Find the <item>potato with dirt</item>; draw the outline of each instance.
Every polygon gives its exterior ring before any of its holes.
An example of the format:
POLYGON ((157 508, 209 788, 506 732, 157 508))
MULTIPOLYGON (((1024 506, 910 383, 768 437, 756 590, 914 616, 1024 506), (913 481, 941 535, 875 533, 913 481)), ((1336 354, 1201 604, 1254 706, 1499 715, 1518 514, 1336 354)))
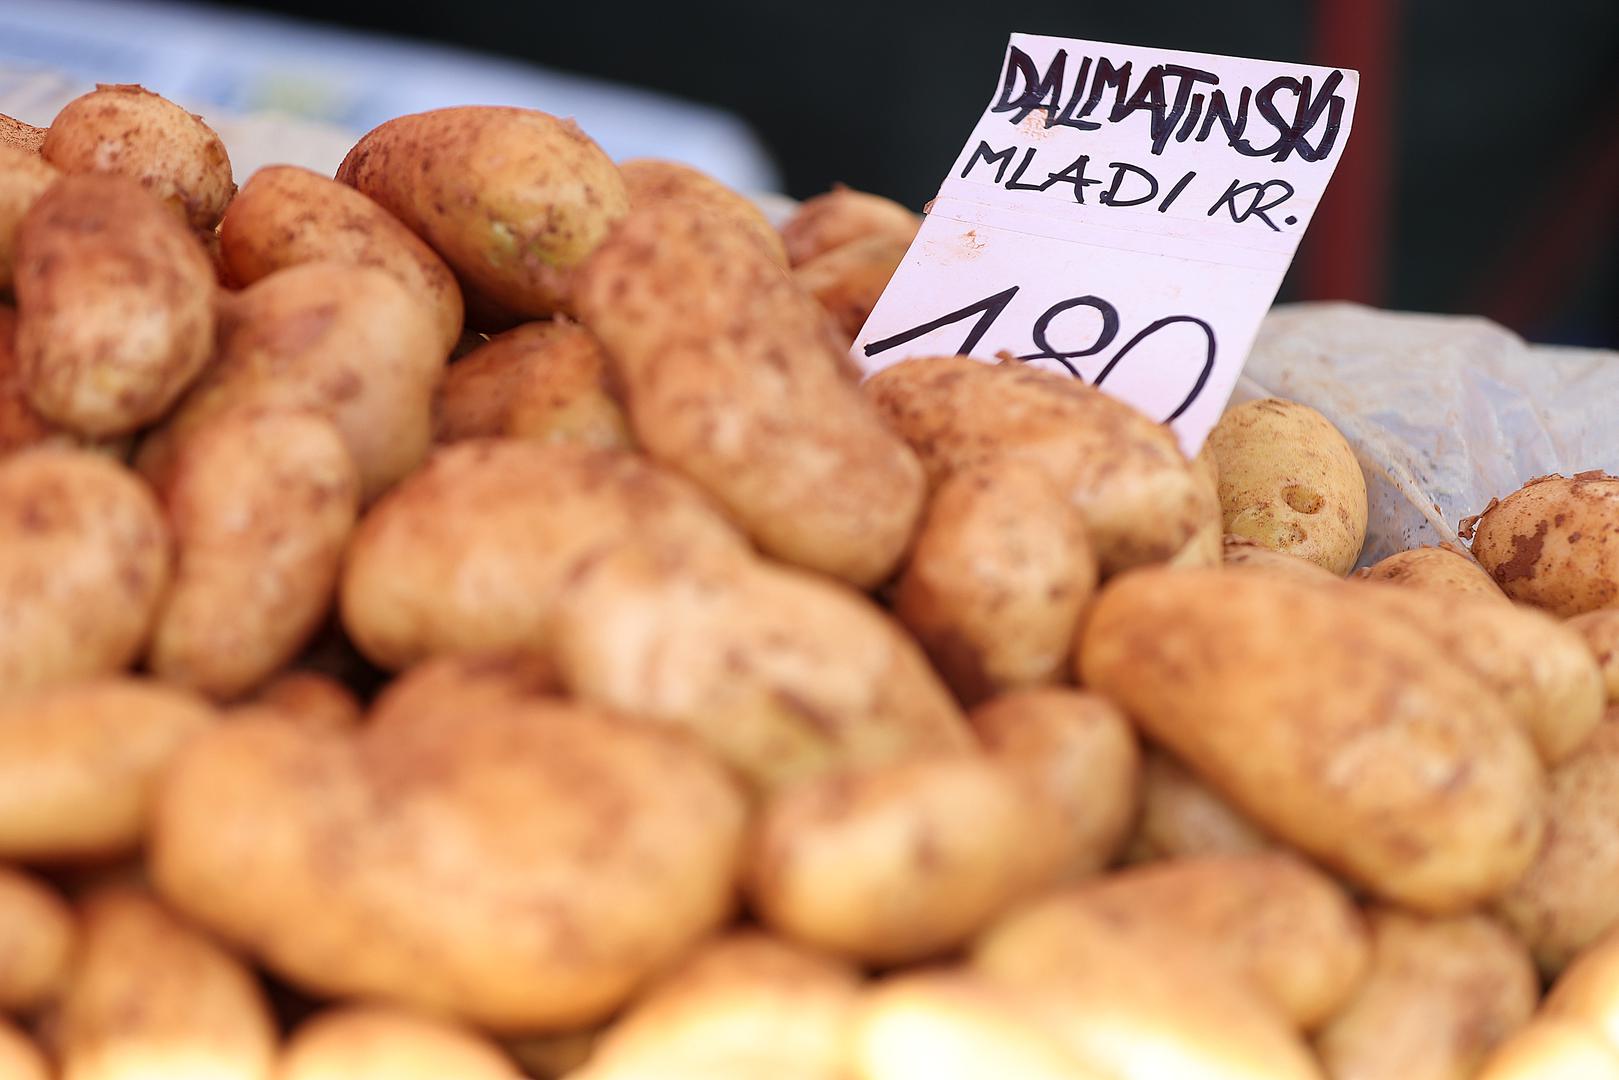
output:
POLYGON ((876 235, 841 245, 798 265, 793 271, 793 279, 824 308, 851 343, 865 323, 908 251, 909 241, 899 237, 876 235))
POLYGON ((288 1041, 275 1074, 275 1080, 520 1080, 521 1074, 514 1063, 493 1043, 475 1031, 421 1013, 375 1005, 354 1005, 330 1008, 301 1023, 288 1041))
POLYGON ((0 148, 17 150, 37 156, 48 129, 31 125, 4 114, 0 114, 0 148))
POLYGON ((12 286, 17 231, 26 213, 60 175, 55 168, 34 153, 8 147, 0 142, 0 292, 8 292, 12 286))
MULTIPOLYGON (((60 894, 43 880, 21 870, 0 863, 0 1013, 28 1014, 54 1002, 66 983, 76 943, 77 927, 73 912, 60 894)), ((0 1068, 0 1075, 11 1075, 0 1068)))
POLYGON ((434 717, 451 724, 465 717, 539 701, 556 700, 562 696, 561 680, 553 662, 546 654, 514 650, 449 653, 436 656, 410 667, 386 685, 372 703, 367 722, 374 728, 421 722, 434 717))
POLYGON ((829 251, 873 237, 881 237, 909 245, 921 226, 921 217, 902 205, 880 196, 838 185, 831 190, 804 201, 782 228, 781 233, 791 265, 797 267, 829 251))
POLYGON ((1149 747, 1143 755, 1141 812, 1127 852, 1131 861, 1190 856, 1251 854, 1276 849, 1279 845, 1188 769, 1162 750, 1149 747))
POLYGON ((1597 662, 1602 673, 1606 697, 1610 705, 1619 703, 1619 609, 1603 609, 1579 615, 1567 620, 1566 625, 1581 636, 1597 662))
POLYGON ((1491 578, 1465 550, 1447 543, 1435 546, 1424 546, 1395 553, 1370 566, 1357 570, 1354 576, 1359 580, 1380 581, 1443 597, 1466 596, 1502 601, 1506 596, 1491 578))
POLYGON ((16 345, 17 316, 13 309, 0 303, 0 457, 25 448, 46 442, 72 445, 76 439, 57 425, 44 418, 29 404, 24 387, 16 345))
POLYGON ((1462 538, 1471 540, 1473 555, 1510 599, 1535 606, 1565 618, 1604 608, 1619 607, 1619 478, 1594 469, 1568 477, 1553 475, 1536 478, 1505 498, 1493 501, 1482 513, 1461 523, 1462 538))
POLYGON ((1222 566, 1257 570, 1267 573, 1282 575, 1302 582, 1331 583, 1338 580, 1336 576, 1316 563, 1298 555, 1274 549, 1254 540, 1228 533, 1222 539, 1222 566))
POLYGON ((778 265, 788 267, 787 254, 781 237, 754 201, 696 169, 676 162, 650 158, 637 158, 620 163, 619 168, 633 209, 665 202, 677 202, 701 207, 738 225, 754 237, 778 265))

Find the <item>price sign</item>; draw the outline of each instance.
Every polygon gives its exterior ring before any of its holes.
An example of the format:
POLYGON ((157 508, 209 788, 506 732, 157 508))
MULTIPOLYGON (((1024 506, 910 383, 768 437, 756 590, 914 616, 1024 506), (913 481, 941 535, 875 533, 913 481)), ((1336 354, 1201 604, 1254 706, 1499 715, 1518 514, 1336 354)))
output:
POLYGON ((929 209, 919 234, 853 345, 854 358, 868 374, 913 355, 962 353, 988 361, 1003 355, 1086 380, 1173 427, 1189 455, 1197 451, 1219 416, 1348 136, 1359 77, 1354 71, 1018 34, 1012 36, 994 95, 929 209))

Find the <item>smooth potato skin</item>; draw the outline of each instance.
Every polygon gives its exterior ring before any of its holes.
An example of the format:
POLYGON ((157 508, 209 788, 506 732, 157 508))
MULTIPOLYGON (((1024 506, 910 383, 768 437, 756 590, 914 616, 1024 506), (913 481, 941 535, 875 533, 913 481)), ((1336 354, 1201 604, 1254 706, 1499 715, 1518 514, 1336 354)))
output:
POLYGON ((1175 759, 1160 750, 1150 747, 1144 754, 1142 774, 1142 810, 1128 854, 1133 861, 1182 856, 1228 855, 1252 854, 1274 849, 1278 845, 1175 759))
POLYGON ((519 1080, 522 1074, 495 1044, 471 1030, 414 1012, 372 1005, 330 1008, 300 1025, 287 1044, 277 1067, 276 1080, 509 1080, 519 1080))
POLYGON ((17 231, 14 286, 19 316, 17 346, 25 391, 31 405, 47 418, 91 437, 123 435, 162 416, 201 372, 214 346, 214 273, 203 245, 133 181, 117 176, 81 175, 62 177, 32 204, 17 231))
POLYGON ((794 281, 824 308, 851 343, 865 323, 909 249, 909 241, 899 237, 876 235, 839 246, 801 264, 793 272, 794 281))
POLYGON ((1588 1026, 1600 1034, 1610 1046, 1619 1045, 1619 931, 1610 931, 1575 958, 1553 985, 1542 1005, 1542 1017, 1569 1021, 1588 1026))
POLYGON ((1434 546, 1424 546, 1396 553, 1355 573, 1356 579, 1391 583, 1440 596, 1462 595, 1501 601, 1507 597, 1486 572, 1464 551, 1448 544, 1434 546))
POLYGON ((71 442, 72 438, 57 425, 45 419, 27 402, 16 345, 17 317, 13 309, 0 304, 0 456, 44 442, 71 442))
POLYGON ((352 690, 334 678, 314 671, 295 670, 286 672, 259 688, 250 703, 274 708, 293 721, 331 730, 350 730, 361 724, 363 711, 361 703, 352 690))
POLYGON ((233 282, 248 286, 276 271, 307 262, 330 262, 372 267, 387 272, 408 289, 432 313, 442 355, 448 355, 462 334, 463 304, 460 288, 448 266, 428 245, 382 207, 350 187, 300 167, 269 166, 256 172, 227 207, 218 234, 222 261, 233 282))
POLYGON ((407 669, 385 686, 373 703, 368 718, 370 726, 381 729, 394 724, 412 724, 436 720, 445 723, 465 722, 465 718, 537 701, 555 700, 563 696, 557 668, 544 653, 505 651, 452 653, 433 657, 407 669))
POLYGON ((842 373, 842 348, 832 343, 822 314, 743 229, 690 205, 663 203, 637 209, 611 234, 580 272, 575 296, 581 319, 603 344, 638 442, 651 455, 708 489, 767 555, 869 588, 887 579, 903 554, 923 506, 924 482, 919 462, 842 373))
POLYGON ((0 113, 0 147, 26 152, 37 156, 48 129, 34 126, 0 113))
POLYGON ((1537 478, 1499 502, 1494 502, 1478 517, 1463 522, 1463 536, 1472 538, 1472 553, 1510 599, 1542 608, 1563 618, 1619 605, 1619 478, 1595 470, 1566 478, 1558 475, 1537 478))
POLYGON ((1514 1033, 1496 1048, 1477 1075, 1476 1080, 1619 1080, 1619 1054, 1588 1025, 1565 1019, 1538 1017, 1514 1033))
POLYGON ((797 267, 822 254, 851 243, 878 236, 910 244, 920 227, 921 217, 893 200, 838 185, 832 190, 804 201, 782 229, 782 237, 791 265, 797 267))
POLYGON ((169 578, 170 538, 158 504, 144 484, 123 466, 88 451, 39 447, 0 458, 0 597, 4 597, 6 629, 0 636, 0 702, 33 689, 123 670, 140 654, 169 578))
MULTIPOLYGON (((54 1000, 66 982, 77 935, 73 913, 61 896, 44 882, 20 870, 0 864, 0 958, 0 1012, 31 1013, 54 1000)), ((0 1075, 11 1076, 0 1069, 0 1075)))
POLYGON ((1104 587, 1087 622, 1077 654, 1083 685, 1114 698, 1147 734, 1179 757, 1260 826, 1386 898, 1432 913, 1463 910, 1503 891, 1526 869, 1539 845, 1544 821, 1545 778, 1528 737, 1480 682, 1450 661, 1419 629, 1388 618, 1348 587, 1322 588, 1261 574, 1189 570, 1143 570, 1104 587))
MULTIPOLYGON (((52 1080, 51 1072, 44 1056, 34 1041, 3 1018, 0 1018, 0 1074, 11 1080, 52 1080)), ((5 134, 0 129, 0 138, 5 134)))
POLYGON ((1573 617, 1567 621, 1567 626, 1582 636, 1601 670, 1607 699, 1610 704, 1619 703, 1619 610, 1603 609, 1573 617))
POLYGON ((148 655, 149 668, 161 678, 222 700, 247 692, 289 662, 315 632, 332 604, 344 547, 355 522, 359 497, 359 475, 335 425, 315 413, 249 409, 224 412, 197 429, 181 450, 164 497, 177 552, 173 583, 160 609, 148 655))
POLYGON ((1319 412, 1300 403, 1271 398, 1246 402, 1228 409, 1208 438, 1219 464, 1219 488, 1224 530, 1310 560, 1342 578, 1353 568, 1365 539, 1368 512, 1365 480, 1354 453, 1340 432, 1319 412))
POLYGON ((434 110, 389 120, 360 139, 341 165, 335 178, 377 201, 435 249, 463 280, 470 305, 476 297, 531 319, 567 309, 571 274, 628 211, 628 196, 618 171, 600 148, 573 123, 535 110, 504 107, 468 106, 434 110))
POLYGON ((774 262, 786 269, 788 265, 787 253, 781 237, 753 201, 696 169, 676 162, 649 158, 639 158, 621 162, 619 167, 632 209, 663 202, 680 202, 700 206, 741 226, 760 243, 774 262))
POLYGON ((26 213, 59 176, 58 171, 35 153, 7 146, 3 143, 3 131, 0 131, 0 293, 12 288, 17 230, 26 213))

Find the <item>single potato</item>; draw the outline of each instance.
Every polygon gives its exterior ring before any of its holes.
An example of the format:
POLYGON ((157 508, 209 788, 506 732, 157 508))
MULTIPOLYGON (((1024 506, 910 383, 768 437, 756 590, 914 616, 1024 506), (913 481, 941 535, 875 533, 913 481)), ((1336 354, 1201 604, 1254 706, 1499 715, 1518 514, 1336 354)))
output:
POLYGON ((1189 770, 1163 751, 1149 748, 1144 755, 1142 773, 1142 810, 1129 851, 1132 860, 1196 856, 1252 854, 1275 849, 1277 844, 1189 770))
POLYGON ((3 129, 0 129, 0 292, 9 292, 12 286, 17 231, 26 213, 60 175, 57 170, 35 153, 7 146, 3 142, 3 129))
POLYGON ((1485 685, 1453 661, 1419 628, 1391 618, 1349 586, 1318 587, 1263 574, 1184 569, 1134 572, 1103 589, 1088 619, 1077 656, 1083 684, 1116 700, 1151 739, 1161 743, 1263 828, 1381 896, 1429 913, 1462 911, 1506 890, 1526 870, 1541 842, 1546 780, 1529 738, 1485 685))
POLYGON ((0 148, 21 150, 37 156, 48 129, 34 126, 0 113, 0 148))
POLYGON ((121 465, 88 451, 41 447, 0 457, 0 592, 5 630, 0 635, 0 702, 33 689, 119 671, 133 662, 142 650, 169 579, 170 541, 160 508, 145 484, 121 465))
MULTIPOLYGON (((53 1080, 52 1071, 45 1057, 33 1040, 0 1016, 0 1074, 11 1080, 53 1080)), ((5 137, 5 130, 0 127, 0 140, 5 137)))
POLYGON ((1580 954, 1554 983, 1542 1006, 1541 1017, 1564 1020, 1583 1025, 1600 1034, 1610 1048, 1619 1048, 1619 928, 1608 933, 1580 954))
POLYGON ((1505 594, 1464 549, 1448 544, 1424 546, 1395 553, 1372 565, 1356 571, 1356 579, 1391 583, 1442 597, 1465 596, 1483 598, 1499 601, 1507 599, 1505 594))
POLYGON ((827 251, 797 266, 793 272, 794 281, 824 308, 847 339, 852 342, 865 323, 909 249, 909 239, 880 234, 853 241, 827 251))
POLYGON ((1603 609, 1576 616, 1568 620, 1566 625, 1581 635, 1598 664, 1602 673, 1606 699, 1611 704, 1619 703, 1619 609, 1603 609))
POLYGON ((1211 447, 1206 443, 1191 460, 1194 481, 1201 490, 1202 504, 1212 509, 1180 550, 1166 561, 1166 565, 1181 567, 1214 567, 1222 564, 1225 550, 1223 532, 1217 510, 1211 508, 1218 508, 1218 464, 1211 447))
POLYGON ((446 723, 464 722, 465 718, 535 702, 559 699, 562 691, 557 671, 549 658, 543 654, 512 651, 443 654, 424 661, 406 670, 384 688, 373 703, 369 717, 370 726, 379 728, 398 723, 406 724, 435 719, 446 723))
MULTIPOLYGON (((66 983, 78 930, 70 907, 50 885, 20 870, 0 864, 0 1013, 31 1013, 55 1001, 66 983)), ((0 1076, 12 1076, 0 1068, 0 1076)))
POLYGON ((266 705, 297 721, 332 730, 348 730, 360 725, 363 710, 360 702, 351 689, 336 679, 314 671, 294 670, 278 676, 258 689, 251 703, 266 705))
POLYGON ((920 216, 892 200, 839 185, 830 191, 804 201, 783 228, 781 232, 791 266, 797 267, 828 251, 874 236, 881 236, 909 244, 921 226, 920 216))
POLYGON ((1224 531, 1309 560, 1342 578, 1353 568, 1364 542, 1368 515, 1366 483, 1352 448, 1328 419, 1311 407, 1295 402, 1269 398, 1242 403, 1227 410, 1208 438, 1218 460, 1220 501, 1224 531))
POLYGON ((301 1024, 289 1040, 274 1075, 275 1080, 520 1080, 522 1075, 512 1061, 491 1041, 471 1030, 437 1019, 399 1009, 370 1005, 332 1008, 301 1024))
POLYGON ((675 162, 649 158, 639 158, 621 162, 619 169, 628 194, 631 210, 668 201, 698 206, 741 227, 754 237, 776 263, 784 268, 789 265, 783 240, 756 204, 750 199, 694 168, 675 162))
POLYGON ((1619 478, 1594 469, 1568 478, 1556 475, 1537 478, 1504 499, 1492 502, 1479 516, 1462 521, 1461 536, 1472 541, 1472 554, 1509 597, 1564 618, 1604 608, 1619 607, 1619 478))
POLYGON ((1588 1025, 1566 1019, 1536 1018, 1510 1036, 1496 1048, 1476 1076, 1476 1080, 1619 1080, 1619 1053, 1588 1025))
POLYGON ((1281 575, 1301 582, 1330 583, 1338 579, 1333 574, 1319 565, 1299 555, 1277 550, 1257 541, 1227 533, 1222 539, 1222 566, 1250 568, 1267 573, 1281 575))
POLYGON ((13 309, 0 304, 0 457, 25 448, 47 442, 71 444, 75 440, 58 425, 42 417, 27 400, 16 344, 17 332, 17 316, 13 309))

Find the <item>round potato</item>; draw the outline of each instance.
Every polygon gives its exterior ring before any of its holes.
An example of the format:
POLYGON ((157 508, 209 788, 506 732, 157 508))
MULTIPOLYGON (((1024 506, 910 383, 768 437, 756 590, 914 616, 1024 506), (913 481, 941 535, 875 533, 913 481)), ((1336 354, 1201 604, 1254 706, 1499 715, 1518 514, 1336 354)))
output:
POLYGON ((427 718, 453 724, 486 712, 510 708, 527 702, 553 700, 562 694, 557 670, 546 655, 517 651, 492 652, 447 654, 428 659, 408 669, 385 687, 374 702, 368 722, 378 728, 397 723, 415 723, 427 718))
POLYGON ((1396 553, 1355 573, 1357 579, 1385 582, 1444 597, 1462 595, 1502 601, 1506 599, 1505 594, 1469 554, 1454 545, 1443 544, 1436 546, 1424 546, 1396 553))
POLYGON ((792 273, 796 283, 825 309, 848 341, 852 342, 863 326, 909 249, 909 240, 896 236, 874 235, 833 248, 797 266, 792 273))
POLYGON ((1567 626, 1581 635, 1597 662, 1602 673, 1606 698, 1610 704, 1619 703, 1619 609, 1604 609, 1583 614, 1568 620, 1567 626))
POLYGON ((1540 1017, 1519 1029, 1496 1048, 1476 1076, 1476 1080, 1619 1080, 1619 1053, 1588 1026, 1577 1021, 1540 1017))
POLYGON ((335 679, 314 671, 288 671, 259 688, 251 703, 268 706, 297 721, 332 730, 346 730, 358 726, 362 717, 362 705, 351 689, 335 679))
POLYGON ((47 447, 25 450, 0 460, 0 592, 6 628, 0 636, 0 701, 35 688, 121 670, 140 654, 169 577, 169 537, 158 505, 146 486, 125 468, 95 453, 47 447))
POLYGON ((1042 688, 1004 693, 972 709, 968 721, 991 756, 1024 778, 1030 789, 1044 795, 1061 813, 1065 852, 1060 877, 1075 878, 1096 872, 1112 861, 1131 831, 1141 802, 1141 754, 1133 729, 1118 708, 1099 696, 1066 689, 1042 688))
POLYGON ((316 413, 245 409, 223 412, 196 430, 180 449, 164 496, 178 552, 173 583, 160 610, 148 656, 148 667, 161 678, 224 700, 242 695, 286 664, 315 633, 331 605, 345 544, 356 519, 360 479, 336 426, 316 413))
POLYGON ((373 267, 393 275, 434 318, 441 360, 456 345, 462 333, 463 305, 460 288, 448 266, 430 247, 387 211, 352 188, 305 169, 286 165, 265 167, 254 174, 227 208, 218 233, 221 258, 230 278, 241 286, 248 286, 277 271, 302 263, 325 262, 373 267))
POLYGON ((732 910, 745 815, 742 797, 719 765, 683 740, 575 704, 531 702, 445 721, 431 714, 351 733, 324 731, 262 715, 235 720, 194 741, 167 772, 150 848, 150 872, 164 896, 179 909, 259 957, 274 972, 317 996, 359 997, 426 1010, 508 1034, 573 1029, 604 1019, 645 979, 726 919, 732 910))
POLYGON ((1463 911, 1507 889, 1534 859, 1544 824, 1545 778, 1531 742, 1508 711, 1480 681, 1448 658, 1418 627, 1396 620, 1348 586, 1318 587, 1264 574, 1187 569, 1142 571, 1121 578, 1102 590, 1087 622, 1078 655, 1083 684, 1114 699, 1140 726, 1264 828, 1378 894, 1421 911, 1463 911))
POLYGON ((1019 462, 961 470, 942 482, 931 499, 895 595, 894 613, 917 638, 959 698, 971 706, 998 691, 1059 681, 1071 651, 1080 617, 1096 588, 1097 570, 1081 516, 1039 467, 1019 462))
POLYGON ((561 317, 550 321, 525 324, 487 341, 447 368, 435 398, 435 441, 445 444, 472 438, 512 437, 547 442, 572 442, 605 449, 628 449, 632 441, 624 414, 607 388, 605 362, 599 342, 582 327, 561 317))
POLYGON ((632 209, 664 202, 676 202, 699 206, 740 226, 755 238, 777 264, 785 268, 788 264, 786 250, 781 237, 753 201, 696 169, 676 162, 647 158, 624 161, 619 167, 632 209))
POLYGON ((879 235, 909 245, 922 224, 920 216, 892 200, 839 185, 830 191, 804 201, 782 229, 782 237, 791 265, 797 267, 824 253, 853 242, 879 235))
POLYGON ((32 204, 17 231, 14 286, 19 316, 17 347, 25 392, 31 405, 49 419, 93 438, 126 434, 161 417, 201 372, 214 347, 214 272, 202 244, 133 181, 117 176, 63 176, 32 204))
MULTIPOLYGON (((72 912, 60 895, 36 877, 0 864, 0 1012, 30 1013, 54 1001, 66 982, 77 931, 72 912)), ((0 1076, 12 1076, 0 1068, 0 1076)))
POLYGON ((1257 541, 1227 533, 1222 539, 1222 565, 1229 567, 1239 567, 1256 569, 1262 572, 1282 575, 1301 582, 1328 583, 1338 580, 1331 572, 1301 556, 1269 547, 1257 541))
MULTIPOLYGON (((52 1073, 45 1057, 31 1039, 0 1016, 0 1074, 11 1080, 52 1080, 52 1073)), ((4 138, 4 131, 0 128, 0 138, 4 138)))
POLYGON ((1176 760, 1161 750, 1149 748, 1143 758, 1141 814, 1130 848, 1130 858, 1137 860, 1183 856, 1233 855, 1252 854, 1274 849, 1277 845, 1257 827, 1176 760))
POLYGON ((303 1023, 289 1040, 275 1074, 276 1080, 515 1080, 520 1080, 521 1073, 496 1045, 476 1033, 444 1021, 398 1009, 375 1006, 352 1006, 328 1010, 303 1023))
POLYGON ((0 292, 10 291, 13 283, 13 269, 17 231, 26 213, 59 176, 57 170, 34 153, 6 146, 0 140, 0 292))
POLYGON ((1478 914, 1431 920, 1387 907, 1369 913, 1372 947, 1370 971, 1351 1001, 1317 1036, 1317 1049, 1333 1080, 1471 1080, 1492 1051, 1533 1014, 1540 989, 1525 947, 1495 921, 1478 914))
POLYGON ((0 304, 0 457, 24 448, 46 442, 72 442, 72 437, 65 434, 59 426, 44 418, 28 403, 16 348, 17 316, 13 309, 0 304))
POLYGON ((1479 516, 1462 521, 1460 533, 1472 542, 1472 554, 1510 599, 1537 606, 1564 618, 1603 608, 1619 607, 1619 478, 1594 469, 1568 478, 1556 475, 1537 478, 1504 499, 1492 502, 1479 516))
POLYGON ((536 110, 493 106, 468 106, 433 110, 389 120, 360 139, 341 164, 336 178, 375 200, 431 245, 461 277, 471 304, 476 296, 531 319, 567 308, 571 274, 628 211, 628 196, 620 173, 600 148, 573 123, 536 110))
POLYGON ((1329 420, 1316 410, 1296 402, 1267 398, 1230 407, 1208 438, 1218 460, 1220 501, 1224 531, 1309 560, 1342 578, 1354 567, 1365 539, 1368 510, 1365 478, 1350 446, 1329 420))
POLYGON ((43 143, 47 129, 34 126, 0 113, 0 148, 13 149, 37 155, 43 143))

